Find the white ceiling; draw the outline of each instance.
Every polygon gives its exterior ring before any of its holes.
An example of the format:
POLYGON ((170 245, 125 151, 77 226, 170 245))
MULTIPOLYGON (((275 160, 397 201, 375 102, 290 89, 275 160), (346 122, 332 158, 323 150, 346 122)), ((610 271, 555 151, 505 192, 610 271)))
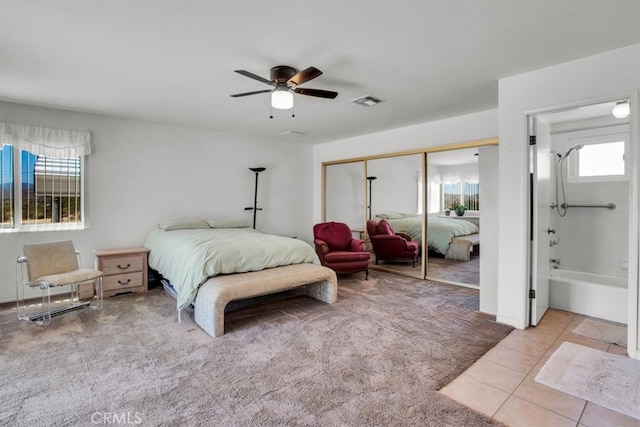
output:
POLYGON ((0 99, 196 127, 272 139, 319 143, 498 107, 498 79, 639 42, 640 1, 235 1, 0 1, 0 99), (241 68, 268 79, 271 66, 286 65, 301 69, 314 65, 325 74, 301 86, 340 92, 335 100, 295 95, 295 119, 287 112, 275 111, 271 120, 268 94, 231 99, 230 94, 270 88, 263 84, 233 72, 241 68), (374 107, 359 107, 348 101, 364 95, 371 95, 387 101, 374 107), (279 135, 287 131, 304 132, 307 136, 279 135))

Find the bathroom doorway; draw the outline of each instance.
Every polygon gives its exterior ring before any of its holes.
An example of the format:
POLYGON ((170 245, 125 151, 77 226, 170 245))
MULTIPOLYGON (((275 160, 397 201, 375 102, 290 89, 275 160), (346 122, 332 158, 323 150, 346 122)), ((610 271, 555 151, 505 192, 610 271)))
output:
POLYGON ((631 100, 624 98, 567 109, 530 115, 528 121, 530 140, 529 160, 530 184, 530 324, 536 326, 549 307, 621 323, 628 323, 628 297, 630 246, 630 206, 632 191, 636 190, 630 179, 633 163, 630 155, 630 121, 628 113, 615 117, 612 112, 629 107, 631 100))

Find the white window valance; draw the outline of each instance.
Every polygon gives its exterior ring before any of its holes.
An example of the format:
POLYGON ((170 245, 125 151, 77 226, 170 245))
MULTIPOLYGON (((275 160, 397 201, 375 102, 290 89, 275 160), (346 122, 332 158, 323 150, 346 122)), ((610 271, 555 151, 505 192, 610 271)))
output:
POLYGON ((19 124, 8 122, 0 122, 0 142, 3 144, 8 144, 31 153, 51 158, 70 158, 92 154, 91 141, 91 135, 89 131, 85 131, 51 128, 40 126, 19 124))

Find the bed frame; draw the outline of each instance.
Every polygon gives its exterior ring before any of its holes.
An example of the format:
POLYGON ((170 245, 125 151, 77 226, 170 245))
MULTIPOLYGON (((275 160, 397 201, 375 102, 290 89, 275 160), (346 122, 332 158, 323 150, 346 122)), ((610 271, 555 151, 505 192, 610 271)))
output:
POLYGON ((194 316, 196 323, 212 337, 221 337, 224 333, 224 311, 227 304, 231 301, 260 296, 297 288, 303 288, 307 295, 329 304, 337 303, 337 280, 335 272, 328 268, 316 264, 306 263, 279 267, 253 272, 216 276, 209 279, 199 288, 194 304, 194 316))

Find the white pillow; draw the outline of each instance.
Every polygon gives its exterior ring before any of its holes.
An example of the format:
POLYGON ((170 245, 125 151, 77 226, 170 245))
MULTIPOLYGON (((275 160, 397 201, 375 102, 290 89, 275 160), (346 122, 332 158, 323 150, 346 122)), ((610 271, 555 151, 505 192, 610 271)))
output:
POLYGON ((374 215, 378 218, 385 219, 399 219, 403 218, 403 215, 399 213, 392 212, 388 212, 386 213, 382 213, 374 215))
POLYGON ((177 221, 160 223, 158 226, 161 230, 168 231, 182 229, 209 229, 210 227, 208 223, 202 220, 189 220, 187 221, 177 221))
POLYGON ((205 220, 211 228, 246 228, 250 227, 249 222, 245 219, 213 219, 211 220, 205 220))

